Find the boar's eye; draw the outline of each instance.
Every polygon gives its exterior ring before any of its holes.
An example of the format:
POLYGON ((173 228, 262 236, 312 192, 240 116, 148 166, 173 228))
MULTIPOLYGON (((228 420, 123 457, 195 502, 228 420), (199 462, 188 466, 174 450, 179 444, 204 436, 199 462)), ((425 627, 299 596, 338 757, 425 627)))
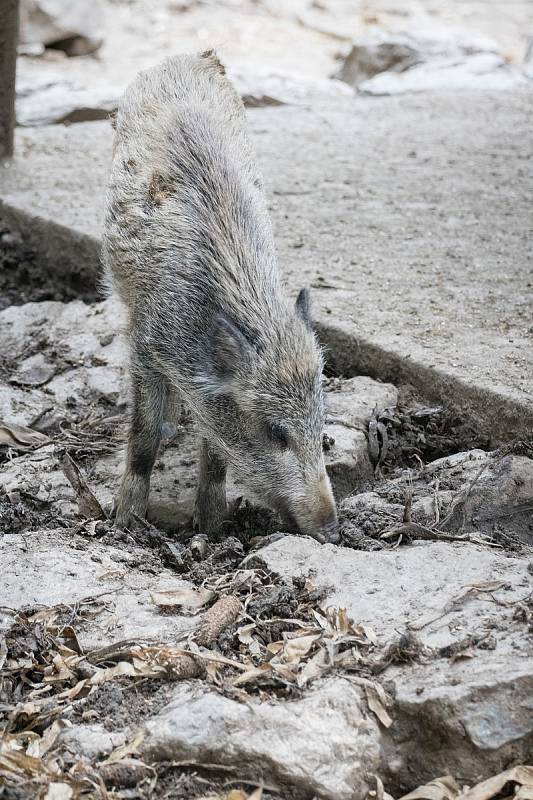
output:
POLYGON ((268 438, 273 442, 280 446, 283 450, 289 446, 289 434, 287 428, 281 424, 273 423, 268 425, 268 438))

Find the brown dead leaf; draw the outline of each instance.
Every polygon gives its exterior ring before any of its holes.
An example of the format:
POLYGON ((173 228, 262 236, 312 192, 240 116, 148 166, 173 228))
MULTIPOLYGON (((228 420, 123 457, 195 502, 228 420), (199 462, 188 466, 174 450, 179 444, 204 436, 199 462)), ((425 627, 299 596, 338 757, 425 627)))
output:
POLYGON ((66 724, 63 720, 55 720, 44 732, 42 737, 39 742, 39 754, 41 758, 52 748, 62 730, 65 728, 66 724))
POLYGON ((251 623, 247 625, 242 626, 237 629, 237 637, 241 643, 249 645, 253 643, 254 639, 251 632, 258 629, 256 623, 251 623))
POLYGON ((272 674, 272 666, 267 663, 250 669, 244 672, 232 681, 232 686, 240 686, 248 683, 257 681, 259 679, 272 674))
POLYGON ((6 446, 19 451, 27 451, 35 449, 51 442, 49 437, 39 432, 28 427, 17 425, 13 423, 7 423, 0 420, 0 446, 6 446))
POLYGON ((329 668, 326 650, 320 648, 316 654, 309 660, 308 660, 300 671, 297 677, 297 685, 301 688, 305 687, 309 682, 321 676, 329 668))
POLYGON ((378 641, 377 636, 374 630, 369 626, 360 623, 357 627, 361 632, 364 637, 373 645, 377 645, 378 641))
POLYGON ((252 632, 257 630, 257 626, 255 623, 251 623, 245 626, 242 626, 237 629, 237 636, 240 642, 246 646, 250 654, 255 657, 259 657, 264 650, 264 645, 260 643, 256 637, 252 636, 252 632))
POLYGON ((45 777, 51 775, 47 767, 41 759, 27 754, 19 750, 14 750, 4 751, 3 748, 0 752, 0 770, 20 777, 29 777, 40 776, 45 777))
POLYGON ((365 686, 365 692, 367 701, 369 708, 376 716, 383 725, 388 729, 392 724, 392 720, 385 707, 386 697, 383 688, 377 684, 368 681, 365 686))
POLYGON ((3 636, 0 640, 0 671, 3 667, 8 653, 6 640, 3 636))
POLYGON ((403 796, 400 800, 454 800, 461 794, 461 788, 451 775, 436 778, 428 783, 419 787, 408 794, 403 796))
POLYGON ((89 487, 84 477, 78 467, 66 451, 60 459, 61 467, 65 476, 76 493, 78 504, 78 508, 80 515, 90 519, 106 519, 106 515, 98 500, 89 487))
POLYGON ((282 653, 285 661, 290 664, 298 664, 309 652, 315 643, 322 637, 322 633, 305 635, 289 639, 285 641, 282 653))
POLYGON ((273 655, 277 655, 283 648, 284 644, 282 641, 275 641, 277 642, 272 642, 268 644, 266 648, 267 652, 273 655))
POLYGON ((204 588, 195 589, 187 588, 182 588, 173 590, 163 590, 151 593, 152 601, 160 608, 167 610, 179 608, 191 612, 196 613, 214 598, 214 592, 204 588))
POLYGON ((511 783, 519 784, 519 787, 514 794, 514 798, 528 798, 533 790, 533 766, 517 766, 476 785, 461 795, 461 800, 489 800, 501 793, 506 784, 511 783))
POLYGON ((142 731, 138 731, 133 739, 129 742, 116 748, 102 763, 105 764, 110 764, 115 763, 129 756, 136 754, 145 737, 145 733, 142 731))
POLYGON ((91 685, 99 685, 104 683, 117 677, 127 676, 131 677, 140 674, 136 669, 134 665, 129 662, 120 661, 112 667, 97 670, 90 680, 91 685))
POLYGON ((489 800, 501 795, 507 784, 517 784, 511 794, 513 799, 529 800, 533 795, 533 766, 517 766, 463 791, 459 785, 452 776, 439 777, 403 796, 400 800, 489 800))
POLYGON ((127 573, 126 570, 120 569, 110 569, 97 576, 97 580, 99 581, 116 580, 120 580, 124 579, 127 573))

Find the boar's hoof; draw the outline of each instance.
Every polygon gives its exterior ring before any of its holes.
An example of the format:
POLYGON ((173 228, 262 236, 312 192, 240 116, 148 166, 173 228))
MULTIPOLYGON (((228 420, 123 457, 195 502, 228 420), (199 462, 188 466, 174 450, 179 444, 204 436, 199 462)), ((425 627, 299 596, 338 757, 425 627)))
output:
POLYGON ((337 521, 336 521, 324 526, 320 529, 319 536, 315 537, 323 543, 338 544, 340 541, 340 536, 339 529, 337 521))

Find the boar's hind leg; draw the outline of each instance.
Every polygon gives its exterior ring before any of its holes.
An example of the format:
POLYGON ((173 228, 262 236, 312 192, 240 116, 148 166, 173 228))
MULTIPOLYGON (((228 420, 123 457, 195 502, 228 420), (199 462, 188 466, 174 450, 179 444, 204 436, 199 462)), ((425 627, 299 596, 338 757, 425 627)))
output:
POLYGON ((226 464, 223 458, 217 453, 210 449, 206 439, 202 439, 200 453, 198 484, 194 517, 194 527, 201 533, 211 533, 219 527, 226 515, 226 464))
POLYGON ((135 522, 136 517, 145 518, 148 504, 150 477, 161 439, 161 429, 163 421, 167 396, 167 389, 165 380, 155 372, 132 364, 131 376, 133 389, 131 422, 129 436, 126 469, 122 479, 116 509, 116 524, 120 527, 127 527, 135 522))

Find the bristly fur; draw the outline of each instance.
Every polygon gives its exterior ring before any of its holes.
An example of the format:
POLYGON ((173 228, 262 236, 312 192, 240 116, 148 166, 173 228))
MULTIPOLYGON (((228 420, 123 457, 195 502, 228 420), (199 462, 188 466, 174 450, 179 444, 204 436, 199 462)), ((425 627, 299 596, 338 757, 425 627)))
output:
POLYGON ((153 463, 154 443, 170 390, 178 390, 198 421, 204 438, 196 521, 211 529, 225 508, 223 481, 224 465, 227 460, 257 497, 295 519, 302 530, 320 535, 320 529, 334 530, 336 516, 320 446, 324 413, 321 384, 322 354, 310 327, 308 294, 301 294, 296 308, 288 299, 281 282, 261 178, 256 170, 247 133, 243 106, 214 51, 199 55, 174 57, 141 74, 127 90, 119 106, 105 223, 103 258, 109 279, 128 308, 133 382, 133 415, 127 467, 118 503, 120 521, 126 522, 132 512, 145 514, 148 491, 135 466, 153 463), (283 449, 268 437, 269 426, 280 423, 290 431, 290 447, 283 449), (216 473, 222 489, 208 477, 216 473))

